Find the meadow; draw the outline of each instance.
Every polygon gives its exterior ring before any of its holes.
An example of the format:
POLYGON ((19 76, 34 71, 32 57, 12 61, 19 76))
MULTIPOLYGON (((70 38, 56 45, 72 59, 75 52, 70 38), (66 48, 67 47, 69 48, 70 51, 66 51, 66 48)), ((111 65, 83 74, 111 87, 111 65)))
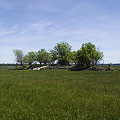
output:
POLYGON ((81 71, 59 70, 42 70, 38 71, 20 70, 8 70, 10 69, 0 67, 0 120, 120 120, 120 71, 81 71))

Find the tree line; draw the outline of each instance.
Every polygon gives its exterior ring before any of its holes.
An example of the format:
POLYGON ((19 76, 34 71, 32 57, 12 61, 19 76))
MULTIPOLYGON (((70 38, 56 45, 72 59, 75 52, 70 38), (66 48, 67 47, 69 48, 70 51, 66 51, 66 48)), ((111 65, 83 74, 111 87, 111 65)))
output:
POLYGON ((57 43, 57 44, 54 48, 47 51, 44 49, 42 49, 36 52, 30 51, 32 52, 28 52, 25 56, 22 50, 17 49, 13 50, 13 52, 16 58, 16 62, 22 65, 29 64, 31 67, 33 64, 33 62, 39 62, 39 65, 42 66, 43 64, 46 65, 53 65, 57 64, 62 65, 67 65, 74 64, 80 68, 80 69, 84 69, 89 68, 92 66, 93 66, 97 65, 100 60, 102 60, 103 56, 103 52, 99 51, 95 46, 95 45, 89 42, 90 43, 83 43, 80 49, 76 51, 72 51, 72 46, 68 45, 70 44, 66 42, 59 42, 61 43, 57 43))

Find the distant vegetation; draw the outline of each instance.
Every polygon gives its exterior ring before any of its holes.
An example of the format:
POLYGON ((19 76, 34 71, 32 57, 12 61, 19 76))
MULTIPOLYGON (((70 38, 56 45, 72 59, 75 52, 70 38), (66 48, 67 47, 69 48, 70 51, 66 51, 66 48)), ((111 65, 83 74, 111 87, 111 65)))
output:
POLYGON ((13 51, 14 54, 16 58, 16 62, 22 65, 29 65, 31 67, 37 63, 38 61, 40 65, 38 66, 47 65, 56 65, 54 64, 61 65, 68 65, 73 64, 75 65, 75 69, 81 70, 83 69, 87 69, 93 66, 96 66, 101 59, 102 61, 103 56, 103 52, 100 52, 95 46, 95 45, 89 42, 89 43, 82 44, 82 47, 77 51, 71 51, 72 46, 71 46, 66 42, 59 42, 61 43, 57 43, 57 44, 53 49, 49 50, 49 52, 44 49, 42 49, 37 52, 32 51, 27 53, 25 56, 23 53, 23 51, 18 49, 14 50, 13 51))

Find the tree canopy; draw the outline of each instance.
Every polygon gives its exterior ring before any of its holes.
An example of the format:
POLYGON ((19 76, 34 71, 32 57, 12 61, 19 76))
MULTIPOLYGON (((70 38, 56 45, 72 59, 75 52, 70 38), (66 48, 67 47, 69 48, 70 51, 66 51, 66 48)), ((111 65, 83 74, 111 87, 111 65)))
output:
POLYGON ((51 49, 50 52, 50 60, 53 65, 54 63, 57 59, 57 51, 51 49))
POLYGON ((48 52, 44 49, 42 49, 37 52, 28 52, 24 57, 22 50, 17 50, 19 49, 13 50, 13 52, 16 57, 16 61, 22 65, 23 63, 26 64, 32 65, 34 61, 36 61, 40 63, 40 67, 43 63, 44 65, 49 64, 53 64, 57 62, 57 64, 62 65, 70 65, 68 64, 73 63, 78 66, 79 66, 80 69, 84 69, 89 68, 92 66, 93 66, 97 65, 100 60, 102 60, 103 56, 103 52, 100 52, 95 46, 95 45, 89 42, 90 43, 85 43, 81 46, 80 50, 76 51, 70 51, 72 50, 72 46, 71 46, 66 42, 59 42, 61 43, 57 43, 57 45, 52 49, 48 52))
POLYGON ((24 57, 24 61, 30 65, 31 66, 34 60, 35 61, 36 60, 36 56, 35 52, 31 51, 33 52, 28 52, 28 54, 24 57))
POLYGON ((92 66, 96 65, 98 62, 99 61, 103 58, 103 52, 100 52, 100 51, 96 49, 95 45, 89 42, 89 43, 82 44, 82 45, 81 49, 77 51, 77 60, 79 67, 83 68, 81 69, 90 68, 92 66))
POLYGON ((50 53, 49 53, 44 49, 39 50, 36 54, 37 55, 37 59, 36 60, 40 63, 40 67, 42 62, 43 63, 45 64, 50 61, 50 53))
POLYGON ((22 50, 16 49, 14 50, 13 51, 13 52, 16 58, 16 62, 21 64, 22 66, 23 62, 23 57, 24 55, 22 50))
POLYGON ((56 43, 58 44, 54 47, 54 51, 55 50, 57 54, 58 64, 63 65, 68 65, 71 59, 71 50, 72 46, 71 46, 66 42, 59 42, 61 43, 56 43))

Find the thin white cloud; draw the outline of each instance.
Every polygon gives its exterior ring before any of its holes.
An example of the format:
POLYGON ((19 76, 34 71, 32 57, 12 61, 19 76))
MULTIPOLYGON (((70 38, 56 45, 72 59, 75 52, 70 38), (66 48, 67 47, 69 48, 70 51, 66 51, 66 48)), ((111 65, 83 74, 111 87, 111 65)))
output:
POLYGON ((12 34, 10 33, 15 33, 17 30, 17 25, 15 25, 11 27, 6 27, 6 28, 0 25, 1 29, 0 27, 0 33, 1 37, 3 35, 12 34))
POLYGON ((37 33, 44 31, 45 29, 46 28, 54 24, 52 23, 54 22, 36 22, 38 23, 34 22, 36 23, 29 23, 25 28, 21 30, 21 33, 27 33, 33 31, 31 32, 35 31, 33 32, 39 32, 37 33))

